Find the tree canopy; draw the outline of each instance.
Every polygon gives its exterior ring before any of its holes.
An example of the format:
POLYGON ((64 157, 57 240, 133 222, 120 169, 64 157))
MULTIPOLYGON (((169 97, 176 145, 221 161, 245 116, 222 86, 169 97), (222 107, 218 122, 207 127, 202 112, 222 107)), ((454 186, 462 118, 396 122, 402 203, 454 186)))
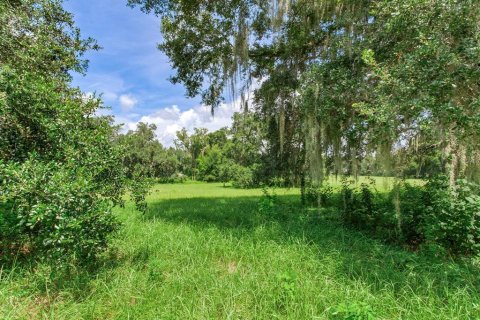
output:
POLYGON ((143 10, 161 16, 164 42, 158 46, 169 56, 177 72, 171 81, 185 84, 189 96, 202 95, 204 102, 214 107, 221 101, 228 88, 245 92, 254 83, 260 83, 255 92, 255 108, 262 119, 269 124, 269 139, 273 155, 282 159, 277 167, 285 176, 294 167, 306 166, 312 183, 319 183, 328 172, 357 175, 363 159, 373 156, 389 174, 402 176, 408 159, 431 157, 440 152, 442 160, 442 171, 449 175, 452 185, 457 178, 477 179, 479 95, 479 5, 477 1, 436 0, 382 1, 316 1, 308 0, 274 1, 167 1, 129 0, 130 5, 140 5, 143 10))

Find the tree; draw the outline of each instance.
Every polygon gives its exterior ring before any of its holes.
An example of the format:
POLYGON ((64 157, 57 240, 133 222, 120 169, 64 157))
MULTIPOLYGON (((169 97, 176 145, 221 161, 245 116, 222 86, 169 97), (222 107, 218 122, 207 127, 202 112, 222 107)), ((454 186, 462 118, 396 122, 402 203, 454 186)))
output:
POLYGON ((219 146, 214 145, 211 147, 207 147, 203 155, 198 158, 198 172, 200 180, 209 181, 220 181, 220 166, 227 160, 219 146))
POLYGON ((160 156, 164 151, 163 147, 158 140, 155 139, 155 135, 156 125, 150 125, 140 122, 135 131, 130 131, 123 135, 122 134, 118 136, 118 142, 123 148, 123 163, 126 169, 128 177, 142 176, 152 178, 154 177, 159 165, 158 162, 160 156))
POLYGON ((348 1, 340 3, 329 1, 260 1, 256 0, 244 1, 167 1, 129 0, 130 5, 141 5, 146 12, 152 11, 162 17, 162 31, 166 39, 160 47, 170 58, 178 72, 172 79, 174 83, 181 82, 186 86, 188 95, 193 96, 199 94, 204 98, 204 102, 214 107, 222 100, 221 93, 233 82, 233 93, 238 86, 247 91, 254 78, 263 83, 255 92, 255 104, 262 123, 266 124, 266 138, 269 142, 269 162, 273 167, 269 170, 290 180, 299 180, 305 166, 303 121, 302 110, 294 103, 299 87, 300 76, 307 68, 309 64, 320 59, 323 54, 327 40, 342 34, 346 24, 354 25, 364 20, 369 11, 368 1, 348 1), (346 22, 346 15, 352 20, 346 22))
POLYGON ((71 87, 70 72, 86 72, 86 62, 79 58, 88 50, 99 48, 93 40, 81 38, 79 30, 75 27, 71 15, 63 9, 60 1, 45 0, 0 1, 0 232, 0 259, 6 260, 22 252, 32 258, 59 261, 72 258, 74 262, 88 263, 107 246, 109 235, 119 227, 111 210, 113 206, 122 203, 122 197, 128 185, 121 163, 120 149, 112 143, 116 130, 112 125, 112 118, 95 116, 95 112, 102 107, 102 101, 95 97, 87 97, 78 89, 71 87))
POLYGON ((192 180, 196 180, 197 170, 197 160, 199 156, 203 154, 207 145, 208 140, 207 135, 208 130, 204 128, 195 128, 193 134, 189 135, 186 129, 184 128, 176 133, 177 137, 175 144, 177 148, 186 152, 190 155, 190 167, 189 169, 192 180))
POLYGON ((129 0, 130 5, 137 5, 162 17, 162 30, 165 40, 160 47, 170 58, 177 72, 172 81, 184 83, 190 96, 201 94, 205 103, 215 106, 223 99, 221 94, 232 82, 245 91, 254 78, 262 83, 255 93, 255 108, 262 122, 268 124, 269 158, 279 173, 287 177, 290 173, 308 171, 311 183, 319 185, 328 173, 357 175, 362 161, 368 156, 374 156, 388 174, 402 176, 406 160, 413 155, 430 157, 439 150, 443 155, 444 170, 449 173, 451 186, 459 178, 478 179, 478 120, 479 72, 478 63, 479 5, 477 1, 424 0, 394 1, 314 1, 306 0, 284 1, 167 1, 129 0))
POLYGON ((209 147, 217 146, 223 149, 228 142, 229 140, 229 133, 230 135, 229 128, 225 127, 218 130, 211 132, 209 132, 207 138, 209 147))

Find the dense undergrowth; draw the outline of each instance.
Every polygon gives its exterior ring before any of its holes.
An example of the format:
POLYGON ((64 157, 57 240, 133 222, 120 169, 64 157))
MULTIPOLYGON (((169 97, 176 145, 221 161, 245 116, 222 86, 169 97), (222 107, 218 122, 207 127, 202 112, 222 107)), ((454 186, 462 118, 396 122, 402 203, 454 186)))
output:
POLYGON ((139 213, 129 201, 124 209, 116 209, 123 227, 109 250, 100 257, 98 265, 88 270, 73 267, 62 273, 46 266, 36 265, 33 269, 19 265, 0 272, 0 318, 5 319, 136 319, 277 319, 474 319, 480 317, 480 278, 475 259, 458 258, 454 261, 448 255, 440 256, 421 245, 415 253, 396 245, 389 245, 351 227, 347 228, 338 220, 339 211, 332 206, 321 208, 302 208, 298 189, 270 189, 265 193, 260 189, 240 190, 218 184, 187 183, 180 185, 157 185, 148 199, 149 207, 145 214, 139 213))
POLYGON ((377 189, 376 180, 372 178, 365 179, 360 183, 344 178, 335 185, 327 182, 318 188, 308 188, 303 196, 305 204, 322 209, 334 209, 338 219, 348 226, 358 230, 366 231, 373 235, 390 243, 405 245, 412 250, 417 250, 422 246, 434 251, 439 255, 470 256, 480 253, 480 199, 478 195, 479 185, 463 180, 459 180, 454 187, 450 186, 446 177, 438 177, 425 183, 418 180, 406 181, 394 180, 388 191, 381 187, 377 189))

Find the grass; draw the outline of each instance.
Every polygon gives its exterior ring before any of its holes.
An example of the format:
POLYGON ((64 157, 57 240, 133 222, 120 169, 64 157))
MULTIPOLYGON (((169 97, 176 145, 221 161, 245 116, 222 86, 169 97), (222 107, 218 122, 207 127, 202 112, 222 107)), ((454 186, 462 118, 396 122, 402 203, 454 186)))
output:
MULTIPOLYGON (((436 259, 426 254, 409 253, 399 248, 385 245, 361 233, 343 228, 333 219, 300 209, 298 190, 276 189, 279 202, 274 208, 263 205, 262 190, 238 190, 217 184, 188 183, 176 185, 157 185, 150 196, 148 212, 143 215, 135 211, 131 202, 117 212, 124 225, 108 253, 102 257, 102 265, 93 272, 79 271, 57 277, 48 267, 36 267, 35 273, 24 268, 0 270, 0 319, 335 319, 335 311, 350 309, 357 315, 371 313, 377 319, 480 319, 480 272, 473 264, 436 259)), ((343 320, 346 313, 336 315, 343 320)))

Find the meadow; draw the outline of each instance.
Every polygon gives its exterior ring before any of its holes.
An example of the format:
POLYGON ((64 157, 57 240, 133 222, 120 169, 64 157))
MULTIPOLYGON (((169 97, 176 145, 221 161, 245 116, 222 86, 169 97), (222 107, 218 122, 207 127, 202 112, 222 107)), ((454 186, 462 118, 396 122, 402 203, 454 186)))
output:
POLYGON ((409 252, 403 248, 387 245, 362 233, 343 227, 335 218, 335 212, 319 214, 317 210, 306 210, 300 205, 299 189, 277 189, 268 193, 276 194, 274 203, 261 189, 240 190, 217 183, 156 184, 148 198, 149 207, 145 214, 135 211, 133 203, 127 202, 126 207, 115 210, 123 225, 121 231, 113 238, 111 246, 94 269, 84 270, 78 268, 67 274, 56 274, 50 267, 35 266, 33 271, 21 264, 0 270, 0 319, 480 319, 480 274, 474 262, 435 257, 425 252, 409 252))

